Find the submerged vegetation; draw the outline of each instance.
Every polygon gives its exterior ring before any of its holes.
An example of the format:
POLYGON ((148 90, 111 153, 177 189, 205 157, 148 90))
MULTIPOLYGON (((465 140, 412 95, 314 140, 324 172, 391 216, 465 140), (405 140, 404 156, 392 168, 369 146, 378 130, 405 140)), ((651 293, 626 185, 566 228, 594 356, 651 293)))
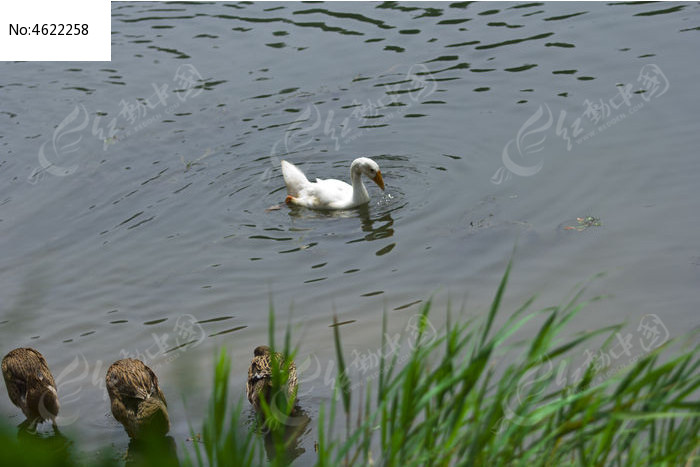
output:
MULTIPOLYGON (((582 352, 584 345, 603 340, 602 350, 613 348, 622 328, 619 324, 564 338, 566 325, 586 306, 582 289, 563 305, 530 312, 534 297, 508 316, 503 325, 495 327, 510 272, 509 264, 485 320, 452 323, 448 309, 447 324, 439 335, 427 335, 431 302, 423 304, 410 356, 400 364, 396 353, 381 356, 376 386, 368 385, 361 394, 353 393, 338 326, 333 326, 338 370, 334 397, 328 407, 321 407, 316 421, 315 458, 316 465, 584 465, 696 465, 700 460, 700 403, 697 398, 700 386, 697 333, 689 336, 686 350, 680 341, 660 342, 625 368, 614 372, 597 362, 589 361, 577 375, 566 370, 568 361, 582 352), (519 340, 520 331, 526 323, 539 318, 542 322, 535 336, 525 341, 519 340), (335 421, 342 419, 346 428, 342 433, 334 432, 335 421)), ((269 405, 261 400, 263 416, 253 431, 243 423, 244 397, 232 405, 228 399, 230 358, 223 348, 217 359, 209 407, 202 427, 192 427, 192 437, 200 440, 184 447, 181 462, 187 465, 286 465, 295 458, 299 432, 307 430, 309 419, 286 393, 286 365, 273 365, 272 388, 283 388, 269 405)), ((6 430, 0 432, 0 463, 7 465, 69 463, 64 457, 41 457, 45 448, 38 446, 28 453, 23 440, 6 430)), ((288 328, 282 353, 293 359, 288 328)), ((270 345, 274 351, 274 313, 270 310, 270 345)), ((145 454, 143 463, 157 466, 159 458, 145 454)), ((387 315, 383 315, 382 349, 386 343, 387 315)), ((115 461, 95 461, 102 465, 115 461)))

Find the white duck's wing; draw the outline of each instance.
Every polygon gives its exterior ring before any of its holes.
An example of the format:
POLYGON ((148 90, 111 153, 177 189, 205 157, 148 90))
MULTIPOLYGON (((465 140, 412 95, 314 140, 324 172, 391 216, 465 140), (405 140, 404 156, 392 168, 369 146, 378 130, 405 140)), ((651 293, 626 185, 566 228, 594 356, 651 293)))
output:
POLYGON ((282 159, 281 164, 282 173, 287 188, 288 194, 294 197, 299 197, 302 191, 307 190, 312 183, 306 178, 303 172, 294 165, 282 159))
POLYGON ((342 181, 334 179, 317 179, 315 183, 311 183, 309 188, 305 192, 314 197, 314 207, 324 209, 341 209, 348 206, 352 202, 353 190, 352 186, 342 181))

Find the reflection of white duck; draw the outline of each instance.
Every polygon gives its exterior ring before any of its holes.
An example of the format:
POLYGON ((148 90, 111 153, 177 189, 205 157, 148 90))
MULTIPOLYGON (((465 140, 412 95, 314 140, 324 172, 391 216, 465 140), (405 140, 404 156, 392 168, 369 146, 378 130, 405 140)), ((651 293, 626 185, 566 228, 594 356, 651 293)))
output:
POLYGON ((370 197, 362 180, 363 173, 384 191, 384 184, 381 172, 377 163, 365 156, 352 161, 350 172, 352 185, 336 179, 316 179, 316 182, 310 182, 301 170, 292 164, 283 160, 281 164, 282 172, 288 193, 285 202, 314 209, 331 210, 354 208, 368 202, 370 197))

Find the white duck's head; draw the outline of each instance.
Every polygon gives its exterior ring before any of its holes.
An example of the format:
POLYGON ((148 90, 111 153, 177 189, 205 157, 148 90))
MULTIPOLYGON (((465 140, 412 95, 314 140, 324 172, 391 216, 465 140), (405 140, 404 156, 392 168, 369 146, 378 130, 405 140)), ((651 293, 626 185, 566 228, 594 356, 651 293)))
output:
POLYGON ((351 176, 355 176, 355 174, 363 174, 373 181, 384 191, 385 188, 381 172, 378 164, 370 158, 365 157, 361 157, 354 160, 351 165, 351 176))

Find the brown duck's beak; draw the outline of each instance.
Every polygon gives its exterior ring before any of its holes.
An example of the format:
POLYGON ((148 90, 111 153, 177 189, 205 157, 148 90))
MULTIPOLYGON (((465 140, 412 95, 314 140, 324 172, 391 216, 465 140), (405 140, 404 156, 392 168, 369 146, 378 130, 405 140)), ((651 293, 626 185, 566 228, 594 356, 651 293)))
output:
POLYGON ((385 188, 382 176, 381 171, 377 171, 377 174, 372 179, 383 191, 385 188))

